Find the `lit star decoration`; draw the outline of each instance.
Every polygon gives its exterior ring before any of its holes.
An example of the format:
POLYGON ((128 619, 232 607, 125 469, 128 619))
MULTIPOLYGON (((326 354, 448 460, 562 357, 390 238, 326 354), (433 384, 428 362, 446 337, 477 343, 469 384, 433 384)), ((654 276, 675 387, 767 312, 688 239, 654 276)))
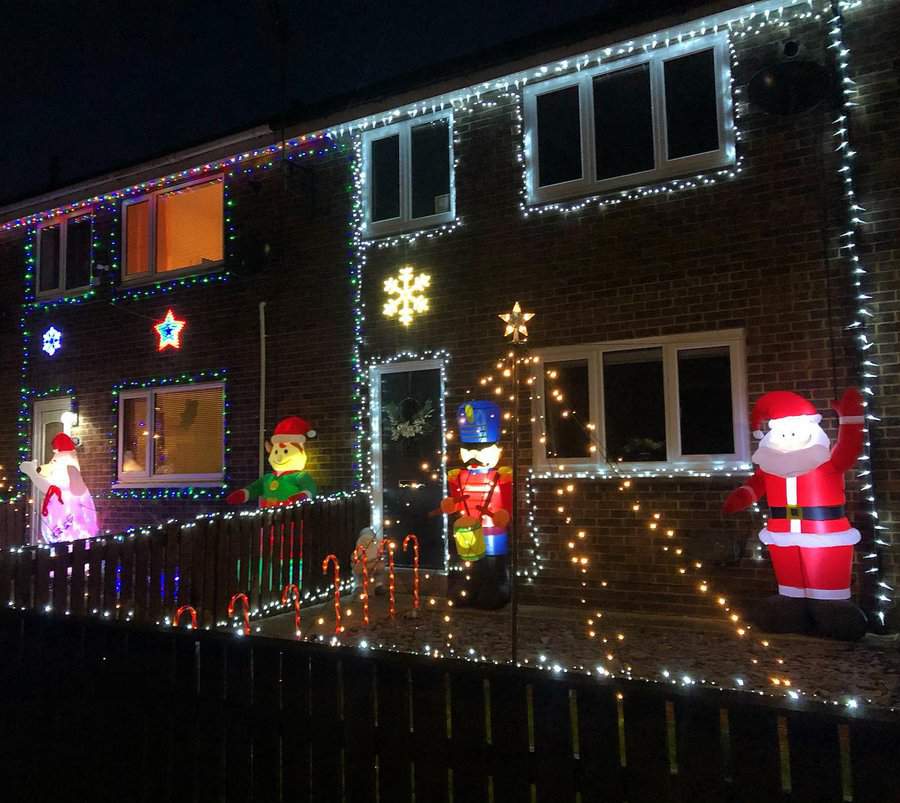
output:
POLYGON ((52 357, 61 347, 61 343, 62 333, 52 326, 42 334, 42 350, 52 357))
POLYGON ((520 342, 520 334, 522 339, 527 339, 528 333, 526 324, 534 317, 535 313, 523 312, 518 301, 516 301, 510 313, 500 314, 497 316, 506 323, 504 335, 506 337, 512 335, 514 344, 520 342))
POLYGON ((181 332, 187 322, 175 318, 172 309, 168 309, 164 320, 154 326, 159 338, 158 351, 162 351, 169 347, 180 349, 181 345, 181 332))
POLYGON ((383 310, 384 315, 389 318, 396 317, 405 326, 409 326, 416 314, 421 314, 429 310, 429 302, 423 291, 430 286, 430 276, 424 273, 416 274, 413 267, 405 266, 400 269, 397 277, 390 277, 384 281, 384 292, 389 296, 393 296, 385 302, 383 310))

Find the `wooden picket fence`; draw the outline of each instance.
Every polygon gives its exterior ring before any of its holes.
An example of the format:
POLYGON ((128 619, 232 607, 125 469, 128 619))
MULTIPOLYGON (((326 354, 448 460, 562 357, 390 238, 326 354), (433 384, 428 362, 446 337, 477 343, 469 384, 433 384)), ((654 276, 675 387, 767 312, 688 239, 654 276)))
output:
POLYGON ((164 628, 0 609, 0 753, 4 757, 3 799, 38 801, 145 801, 149 803, 331 803, 507 803, 587 803, 594 801, 638 803, 831 803, 887 803, 900 800, 895 754, 900 735, 896 719, 855 716, 820 703, 772 704, 754 694, 588 677, 584 674, 548 672, 257 637, 237 638, 229 632, 164 628))
POLYGON ((25 532, 27 512, 27 505, 22 499, 14 503, 8 502, 0 503, 0 550, 23 545, 25 541, 25 532))
POLYGON ((75 616, 96 615, 111 619, 156 623, 172 617, 179 606, 190 605, 196 609, 200 626, 210 626, 226 621, 229 598, 240 591, 247 594, 253 615, 281 609, 281 593, 286 584, 300 584, 309 599, 326 589, 329 579, 322 576, 321 561, 330 551, 347 560, 361 528, 369 524, 369 498, 364 492, 333 498, 322 498, 288 508, 200 518, 187 524, 177 522, 133 533, 99 537, 49 546, 24 546, 0 550, 0 604, 75 616))

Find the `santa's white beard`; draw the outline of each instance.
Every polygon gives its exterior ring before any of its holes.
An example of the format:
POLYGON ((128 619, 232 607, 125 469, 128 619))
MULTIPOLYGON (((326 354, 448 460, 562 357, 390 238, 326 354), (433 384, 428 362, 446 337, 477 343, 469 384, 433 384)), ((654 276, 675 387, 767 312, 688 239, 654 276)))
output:
POLYGON ((764 472, 783 477, 796 477, 813 470, 827 461, 830 457, 830 445, 826 434, 820 427, 815 436, 815 443, 803 449, 784 452, 771 447, 768 443, 770 433, 762 440, 752 459, 764 472))

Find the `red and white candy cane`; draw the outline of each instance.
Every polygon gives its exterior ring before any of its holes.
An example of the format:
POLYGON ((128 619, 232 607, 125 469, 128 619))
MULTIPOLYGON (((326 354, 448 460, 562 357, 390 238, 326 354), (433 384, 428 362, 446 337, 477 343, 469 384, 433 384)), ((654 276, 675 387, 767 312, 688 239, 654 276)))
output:
POLYGON ((407 550, 408 543, 412 542, 413 552, 413 606, 414 610, 419 610, 419 543, 416 535, 410 533, 404 539, 402 543, 403 551, 407 550))
POLYGON ((324 559, 322 565, 323 574, 327 574, 329 562, 333 563, 334 609, 335 607, 335 634, 342 632, 341 619, 340 586, 340 564, 335 554, 329 554, 324 559))
POLYGON ((367 554, 366 547, 361 544, 354 551, 352 557, 355 562, 361 565, 363 588, 362 598, 363 604, 363 625, 368 627, 369 621, 369 602, 368 598, 369 592, 369 578, 367 566, 367 554))
POLYGON ((389 595, 389 613, 390 617, 394 617, 396 612, 395 601, 395 581, 394 558, 395 543, 386 539, 382 539, 379 544, 378 549, 378 558, 381 558, 386 547, 388 554, 389 595))
POLYGON ((238 601, 242 601, 243 621, 243 634, 246 636, 250 635, 251 631, 249 620, 249 601, 246 593, 238 592, 231 597, 228 607, 228 618, 233 617, 236 604, 238 601))
POLYGON ((295 634, 299 637, 301 634, 300 590, 297 584, 291 583, 284 586, 282 593, 281 600, 283 605, 288 604, 293 591, 295 616, 295 634))
POLYGON ((179 624, 180 618, 185 611, 190 611, 191 621, 191 629, 197 630, 197 613, 194 607, 189 605, 183 605, 176 610, 173 623, 176 628, 179 624))

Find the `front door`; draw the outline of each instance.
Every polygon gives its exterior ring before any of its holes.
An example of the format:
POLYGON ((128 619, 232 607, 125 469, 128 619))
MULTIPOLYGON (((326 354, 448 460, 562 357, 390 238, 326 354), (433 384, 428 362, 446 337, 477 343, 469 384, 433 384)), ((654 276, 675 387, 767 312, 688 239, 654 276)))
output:
MULTIPOLYGON (((43 399, 35 402, 33 410, 33 428, 32 459, 42 465, 48 463, 53 456, 52 441, 57 434, 62 433, 70 434, 74 415, 71 411, 71 397, 60 397, 49 399, 43 399)), ((40 512, 43 501, 43 494, 33 485, 31 491, 32 506, 31 519, 31 543, 41 543, 40 532, 40 512)))
MULTIPOLYGON (((400 546, 407 533, 415 533, 419 543, 421 568, 443 570, 446 566, 446 546, 445 517, 433 514, 445 494, 444 434, 442 423, 444 389, 442 375, 442 363, 438 360, 418 360, 413 362, 393 363, 373 367, 371 371, 373 526, 400 546)), ((406 566, 412 563, 412 551, 405 553, 397 548, 396 565, 406 566)))

